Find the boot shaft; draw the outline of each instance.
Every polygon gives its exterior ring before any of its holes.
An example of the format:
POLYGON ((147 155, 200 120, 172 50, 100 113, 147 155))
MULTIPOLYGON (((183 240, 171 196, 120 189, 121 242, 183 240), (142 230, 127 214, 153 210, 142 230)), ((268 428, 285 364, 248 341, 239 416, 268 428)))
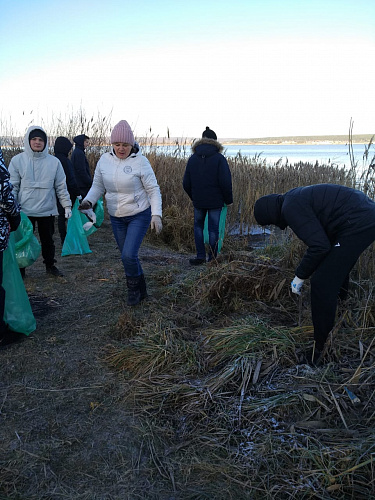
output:
POLYGON ((128 297, 127 304, 130 306, 134 306, 138 304, 141 300, 140 283, 140 276, 134 277, 130 277, 126 277, 128 292, 128 297))

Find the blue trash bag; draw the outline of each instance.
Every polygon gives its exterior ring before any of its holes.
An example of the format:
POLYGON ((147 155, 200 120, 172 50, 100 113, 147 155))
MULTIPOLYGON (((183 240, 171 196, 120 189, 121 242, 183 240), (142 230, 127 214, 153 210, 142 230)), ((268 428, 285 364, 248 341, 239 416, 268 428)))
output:
MULTIPOLYGON (((225 227, 227 211, 227 205, 224 205, 220 214, 219 227, 218 253, 219 254, 221 250, 223 244, 225 233, 225 227)), ((206 215, 204 227, 204 242, 205 244, 209 244, 208 222, 208 212, 206 215)))
POLYGON ((68 221, 67 228, 67 232, 62 249, 61 256, 74 255, 80 255, 84 254, 91 253, 87 238, 87 234, 83 228, 81 214, 78 209, 79 204, 79 200, 76 200, 72 210, 72 215, 68 221))
POLYGON ((36 321, 33 314, 29 300, 18 265, 15 254, 15 238, 13 233, 11 233, 8 246, 3 255, 3 287, 5 291, 5 303, 4 320, 8 325, 10 330, 22 333, 28 335, 36 330, 36 321))
POLYGON ((37 259, 40 255, 41 251, 41 246, 33 231, 33 225, 27 216, 21 210, 21 222, 17 230, 13 232, 15 243, 15 254, 17 263, 19 268, 25 268, 31 266, 37 259))
MULTIPOLYGON (((101 197, 96 204, 95 207, 94 212, 96 216, 96 220, 95 225, 91 226, 91 228, 86 231, 85 232, 86 236, 88 236, 95 232, 101 225, 104 219, 104 211, 103 200, 101 197)), ((89 221, 88 217, 85 214, 81 213, 82 225, 89 221)))

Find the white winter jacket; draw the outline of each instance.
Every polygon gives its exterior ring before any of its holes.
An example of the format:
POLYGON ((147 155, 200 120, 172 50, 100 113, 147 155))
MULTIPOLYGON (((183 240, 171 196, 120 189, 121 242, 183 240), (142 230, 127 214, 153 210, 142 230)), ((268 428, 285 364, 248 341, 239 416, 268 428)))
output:
POLYGON ((132 154, 125 159, 119 159, 112 149, 112 153, 104 153, 98 161, 95 171, 92 186, 85 199, 89 201, 94 205, 105 192, 106 201, 109 214, 116 217, 132 216, 145 210, 151 205, 151 214, 162 216, 162 202, 160 190, 153 170, 147 158, 143 156, 140 152, 132 154))
POLYGON ((71 208, 71 200, 67 188, 65 174, 62 166, 59 160, 48 153, 48 138, 43 152, 34 152, 31 148, 29 142, 29 135, 32 130, 37 129, 44 130, 38 126, 31 126, 27 131, 24 141, 24 152, 13 157, 9 166, 10 179, 13 186, 13 193, 21 206, 21 210, 28 216, 39 217, 45 217, 58 214, 56 196, 64 208, 71 208))

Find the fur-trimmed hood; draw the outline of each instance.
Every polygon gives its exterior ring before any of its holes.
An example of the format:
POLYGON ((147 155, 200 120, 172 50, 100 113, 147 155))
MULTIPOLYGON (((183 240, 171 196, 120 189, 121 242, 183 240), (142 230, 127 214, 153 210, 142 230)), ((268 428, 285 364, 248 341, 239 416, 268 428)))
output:
POLYGON ((216 140, 207 138, 202 138, 194 141, 192 145, 192 150, 195 154, 208 156, 211 155, 205 151, 211 152, 212 155, 218 152, 221 153, 223 152, 224 148, 221 143, 216 140))

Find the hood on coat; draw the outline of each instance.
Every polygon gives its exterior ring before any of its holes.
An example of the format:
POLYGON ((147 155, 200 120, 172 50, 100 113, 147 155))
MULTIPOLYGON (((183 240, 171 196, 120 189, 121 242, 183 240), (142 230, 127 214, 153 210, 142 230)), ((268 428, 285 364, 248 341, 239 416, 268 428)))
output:
POLYGON ((208 138, 203 138, 196 140, 192 145, 192 149, 193 153, 199 154, 199 151, 197 151, 197 148, 202 149, 201 146, 210 146, 212 147, 208 149, 212 149, 213 153, 217 152, 222 153, 224 149, 220 142, 216 140, 208 138), (213 147, 217 149, 217 151, 214 151, 213 147))
POLYGON ((84 133, 73 138, 74 143, 82 149, 84 149, 84 141, 90 138, 86 135, 84 133))
POLYGON ((42 158, 48 155, 48 149, 49 145, 48 141, 48 137, 46 133, 42 127, 33 125, 29 127, 25 135, 24 140, 24 150, 29 156, 42 158), (39 152, 34 152, 31 148, 29 140, 30 133, 34 130, 40 130, 44 132, 46 136, 46 142, 43 151, 39 152))
POLYGON ((284 196, 279 194, 271 194, 262 197, 257 200, 254 206, 254 216, 258 224, 262 226, 269 225, 275 225, 282 229, 285 229, 287 225, 283 219, 282 214, 282 207, 284 199, 284 196))
POLYGON ((56 138, 54 146, 54 152, 58 154, 62 154, 67 157, 69 153, 73 146, 72 142, 67 138, 62 136, 60 136, 56 138))

